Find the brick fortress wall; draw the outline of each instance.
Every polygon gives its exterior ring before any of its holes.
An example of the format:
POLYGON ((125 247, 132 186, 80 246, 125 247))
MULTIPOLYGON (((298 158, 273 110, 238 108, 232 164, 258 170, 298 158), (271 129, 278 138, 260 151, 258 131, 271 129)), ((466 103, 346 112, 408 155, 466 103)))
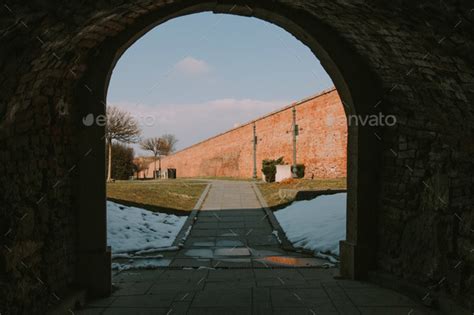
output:
POLYGON ((178 177, 216 176, 253 177, 253 124, 255 124, 257 139, 257 176, 261 176, 261 165, 263 159, 277 158, 283 155, 285 163, 292 164, 292 109, 296 107, 296 123, 299 127, 299 134, 297 138, 297 163, 303 163, 306 168, 305 177, 324 178, 346 177, 347 121, 341 101, 336 90, 331 89, 296 103, 290 105, 238 127, 225 132, 186 148, 162 159, 162 168, 176 168, 178 177))

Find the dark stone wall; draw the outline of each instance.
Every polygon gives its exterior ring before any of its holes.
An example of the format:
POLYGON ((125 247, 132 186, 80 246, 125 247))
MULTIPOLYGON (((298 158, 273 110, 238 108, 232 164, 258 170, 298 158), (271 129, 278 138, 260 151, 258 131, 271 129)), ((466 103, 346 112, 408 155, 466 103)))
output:
POLYGON ((53 17, 47 17, 46 12, 31 8, 19 7, 14 4, 8 4, 0 8, 0 123, 0 234, 1 238, 0 271, 0 312, 4 314, 31 313, 43 313, 45 308, 58 302, 65 288, 73 282, 75 253, 75 219, 72 180, 77 174, 73 168, 76 159, 73 117, 69 104, 71 97, 66 95, 68 90, 63 79, 65 73, 59 66, 67 64, 66 60, 60 61, 52 54, 56 45, 53 41, 64 26, 59 26, 53 17), (53 27, 45 34, 48 25, 53 27))
MULTIPOLYGON (((310 33, 317 31, 309 26, 315 20, 336 36, 323 41, 323 49, 333 41, 343 44, 338 52, 330 49, 329 53, 344 75, 360 76, 361 85, 368 76, 375 80, 374 91, 383 96, 373 106, 365 104, 365 112, 395 114, 399 122, 395 127, 375 131, 374 135, 381 146, 379 175, 377 201, 377 235, 376 268, 427 288, 431 295, 444 293, 470 309, 474 308, 473 198, 474 194, 474 73, 473 6, 471 1, 245 1, 250 9, 260 7, 298 21, 310 33), (353 74, 350 66, 355 57, 362 61, 366 69, 353 74)), ((61 300, 63 289, 72 286, 75 278, 77 226, 77 188, 81 183, 77 165, 88 153, 80 150, 81 117, 95 107, 103 109, 105 87, 101 79, 88 83, 96 74, 109 71, 118 49, 145 27, 156 22, 156 16, 172 15, 176 10, 205 1, 124 1, 120 0, 74 1, 8 1, 0 7, 0 193, 0 313, 39 313, 61 300), (85 94, 96 102, 80 102, 85 94)), ((351 82, 351 92, 356 92, 359 84, 351 82)), ((240 9, 233 13, 253 15, 240 9)), ((203 4, 202 9, 213 7, 203 4)))

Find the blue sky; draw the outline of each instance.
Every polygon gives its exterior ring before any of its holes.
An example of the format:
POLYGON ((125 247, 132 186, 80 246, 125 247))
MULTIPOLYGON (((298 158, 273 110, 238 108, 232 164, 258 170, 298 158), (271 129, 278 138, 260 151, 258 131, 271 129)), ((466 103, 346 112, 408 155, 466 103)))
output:
POLYGON ((108 103, 128 110, 137 118, 142 127, 144 137, 157 136, 163 133, 173 133, 177 135, 180 149, 219 133, 283 106, 316 93, 333 85, 325 71, 310 50, 290 34, 277 26, 258 19, 224 14, 200 13, 177 18, 160 25, 146 34, 131 46, 119 60, 113 72, 108 92, 108 103))

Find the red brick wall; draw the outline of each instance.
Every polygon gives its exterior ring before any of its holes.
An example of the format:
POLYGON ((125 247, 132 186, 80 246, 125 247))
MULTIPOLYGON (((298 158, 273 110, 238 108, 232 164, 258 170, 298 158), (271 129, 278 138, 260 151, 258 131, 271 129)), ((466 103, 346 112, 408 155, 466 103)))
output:
POLYGON ((263 159, 276 158, 283 156, 286 163, 291 164, 292 160, 292 107, 296 106, 296 122, 299 126, 300 130, 297 140, 297 163, 303 163, 306 167, 306 177, 327 178, 346 177, 346 159, 347 131, 346 118, 342 104, 336 90, 332 89, 269 114, 256 120, 213 137, 182 150, 162 159, 162 168, 176 168, 178 177, 215 176, 252 177, 253 171, 253 125, 255 121, 258 140, 257 151, 257 174, 261 177, 261 164, 263 159))

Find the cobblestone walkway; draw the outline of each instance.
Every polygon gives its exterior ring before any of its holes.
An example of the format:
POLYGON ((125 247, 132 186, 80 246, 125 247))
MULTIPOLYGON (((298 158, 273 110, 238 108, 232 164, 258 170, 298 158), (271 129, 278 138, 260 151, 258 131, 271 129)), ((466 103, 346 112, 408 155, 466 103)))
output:
POLYGON ((423 308, 405 296, 369 283, 334 279, 337 268, 322 268, 326 261, 295 252, 289 252, 282 249, 265 212, 262 208, 250 182, 238 181, 212 181, 212 185, 190 233, 180 251, 163 253, 170 262, 168 267, 152 270, 123 271, 112 278, 118 289, 108 298, 91 301, 80 314, 356 314, 425 314, 423 308))

